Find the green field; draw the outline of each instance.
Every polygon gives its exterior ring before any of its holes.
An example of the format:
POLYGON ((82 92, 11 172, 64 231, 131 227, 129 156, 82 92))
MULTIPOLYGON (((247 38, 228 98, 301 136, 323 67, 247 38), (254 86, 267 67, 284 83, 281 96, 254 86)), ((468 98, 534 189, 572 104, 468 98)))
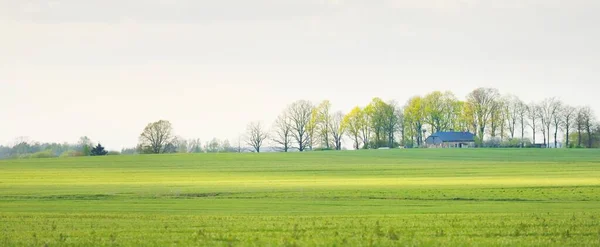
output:
POLYGON ((408 149, 390 150, 294 153, 118 156, 74 158, 13 160, 0 161, 0 246, 231 246, 550 246, 600 246, 600 150, 503 150, 467 149, 459 150, 408 149))

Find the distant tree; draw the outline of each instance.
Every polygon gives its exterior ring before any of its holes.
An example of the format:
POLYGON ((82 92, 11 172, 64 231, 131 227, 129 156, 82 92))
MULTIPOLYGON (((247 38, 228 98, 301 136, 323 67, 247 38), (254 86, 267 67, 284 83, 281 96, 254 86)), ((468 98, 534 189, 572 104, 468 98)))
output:
POLYGON ((107 152, 104 147, 99 143, 96 146, 91 149, 90 154, 92 156, 103 156, 108 154, 108 150, 107 152))
POLYGON ((343 135, 344 135, 346 131, 346 127, 343 123, 344 115, 341 111, 338 111, 331 116, 330 131, 332 137, 335 150, 341 150, 342 148, 342 143, 343 135))
POLYGON ((507 121, 507 125, 511 139, 515 139, 516 128, 520 115, 520 108, 522 103, 520 99, 519 98, 515 96, 510 95, 506 97, 504 107, 504 111, 502 111, 506 114, 505 119, 507 121))
POLYGON ((178 148, 175 142, 168 142, 164 147, 162 153, 178 153, 178 148))
POLYGON ((247 130, 246 143, 250 146, 258 153, 260 153, 260 150, 264 142, 268 137, 267 133, 264 129, 260 122, 253 122, 248 125, 247 130))
POLYGON ((398 123, 397 124, 397 131, 400 132, 400 142, 404 147, 406 140, 406 135, 405 137, 406 129, 403 110, 401 107, 396 106, 396 113, 398 123))
POLYGON ((91 154, 91 150, 93 147, 93 145, 91 141, 87 136, 80 137, 78 144, 80 147, 80 149, 84 156, 90 156, 91 154))
POLYGON ((27 137, 18 137, 17 139, 16 137, 14 144, 11 149, 10 154, 10 156, 20 156, 26 154, 34 153, 40 151, 40 150, 35 149, 36 143, 32 141, 27 137))
POLYGON ((541 102, 538 106, 538 117, 541 121, 542 127, 542 131, 544 135, 544 144, 548 144, 547 147, 549 147, 550 142, 551 130, 550 130, 553 123, 554 117, 558 114, 561 103, 556 98, 552 97, 553 98, 548 98, 541 102))
POLYGON ((416 141, 417 146, 421 146, 423 142, 423 127, 425 123, 425 105, 423 101, 423 98, 419 96, 415 96, 409 100, 404 108, 404 115, 405 123, 408 127, 411 138, 412 141, 416 141))
POLYGON ((378 98, 374 98, 370 104, 365 108, 369 118, 369 122, 371 133, 373 134, 373 138, 371 144, 372 148, 378 148, 387 145, 387 136, 385 131, 388 112, 389 107, 382 99, 378 98))
POLYGON ((528 124, 527 118, 528 116, 528 109, 527 105, 523 102, 519 100, 514 106, 516 109, 519 121, 519 124, 521 132, 521 147, 523 148, 525 145, 524 140, 525 142, 525 130, 528 124))
POLYGON ((586 131, 587 135, 587 146, 588 148, 592 148, 593 138, 592 131, 593 125, 595 118, 591 109, 588 105, 585 107, 581 108, 580 113, 582 118, 584 130, 586 131))
POLYGON ((561 111, 562 121, 561 120, 563 130, 565 131, 565 139, 566 137, 565 145, 567 148, 570 147, 570 131, 573 127, 573 121, 577 114, 577 109, 571 106, 564 106, 561 111))
POLYGON ((312 143, 312 135, 308 133, 315 129, 311 126, 311 122, 313 119, 313 105, 309 101, 301 100, 295 102, 289 106, 287 113, 291 121, 292 131, 292 136, 296 142, 298 146, 299 152, 305 151, 311 140, 312 143))
POLYGON ((402 111, 395 101, 389 101, 385 106, 383 115, 385 116, 384 121, 384 130, 387 137, 387 146, 392 149, 396 143, 396 133, 402 130, 401 125, 402 127, 403 115, 402 111))
POLYGON ((314 116, 315 130, 317 133, 322 147, 326 149, 330 149, 331 141, 331 129, 332 115, 330 114, 331 108, 331 103, 327 100, 325 100, 317 106, 314 111, 315 115, 314 116))
POLYGON ((477 124, 477 137, 481 143, 482 142, 485 134, 487 125, 495 112, 500 105, 497 102, 500 95, 497 89, 491 88, 478 88, 468 94, 467 99, 467 103, 471 106, 473 115, 475 120, 477 124))
POLYGON ((188 153, 200 153, 203 151, 202 148, 202 144, 200 140, 201 139, 191 139, 187 141, 188 145, 188 153))
POLYGON ((555 112, 552 115, 552 121, 554 129, 554 148, 558 148, 558 142, 557 137, 558 139, 558 133, 562 126, 563 116, 562 114, 563 110, 563 106, 562 102, 558 101, 557 100, 555 112))
POLYGON ((129 155, 138 154, 138 148, 134 148, 136 147, 132 148, 122 148, 121 150, 121 154, 125 155, 129 155))
POLYGON ((214 137, 211 141, 206 143, 204 149, 207 153, 218 153, 221 149, 221 144, 219 140, 215 138, 214 137))
POLYGON ((176 153, 190 153, 188 140, 184 139, 183 137, 177 136, 172 140, 171 144, 176 148, 176 153))
POLYGON ((362 109, 361 120, 362 122, 361 127, 361 139, 363 144, 362 148, 367 149, 371 148, 371 144, 370 140, 372 131, 372 121, 371 117, 373 114, 374 109, 372 105, 368 105, 362 109))
POLYGON ((527 107, 527 112, 529 120, 529 126, 531 127, 532 131, 532 144, 536 144, 537 125, 536 120, 538 120, 539 113, 538 115, 539 107, 534 103, 530 103, 527 107))
POLYGON ((362 114, 363 114, 361 108, 357 106, 357 107, 353 108, 351 112, 345 115, 342 124, 343 125, 347 135, 352 139, 354 149, 358 150, 360 147, 361 132, 364 123, 362 114))
POLYGON ((173 139, 173 129, 170 122, 165 120, 161 120, 156 122, 148 124, 145 128, 141 134, 139 138, 139 145, 143 152, 152 153, 157 154, 165 152, 165 148, 167 144, 172 143, 173 139))
POLYGON ((271 140, 279 146, 283 152, 288 152, 291 147, 292 137, 292 121, 288 116, 285 111, 277 118, 274 124, 273 129, 273 134, 271 135, 272 139, 271 140))
POLYGON ((314 145, 318 142, 319 136, 318 129, 319 131, 319 115, 316 107, 313 106, 311 112, 311 116, 309 121, 307 125, 306 126, 307 139, 306 148, 308 148, 308 150, 313 150, 314 145))
POLYGON ((227 153, 237 152, 235 151, 237 150, 233 147, 228 139, 225 139, 221 144, 220 152, 227 153))
POLYGON ((454 94, 448 91, 443 93, 439 91, 435 91, 424 96, 423 100, 424 108, 424 122, 431 126, 432 132, 447 131, 455 128, 456 120, 461 109, 456 107, 457 100, 454 94))
POLYGON ((489 120, 489 131, 491 138, 495 139, 500 131, 500 139, 502 140, 504 134, 505 122, 505 118, 506 114, 503 112, 505 108, 503 107, 506 103, 500 98, 499 98, 491 103, 491 112, 489 120))

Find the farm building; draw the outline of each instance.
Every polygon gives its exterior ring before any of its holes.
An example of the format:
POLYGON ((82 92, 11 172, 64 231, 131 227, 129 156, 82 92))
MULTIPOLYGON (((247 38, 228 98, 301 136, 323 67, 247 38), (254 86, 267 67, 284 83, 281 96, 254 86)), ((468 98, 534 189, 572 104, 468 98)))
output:
POLYGON ((436 148, 461 148, 474 147, 475 143, 475 137, 473 133, 467 132, 436 132, 428 137, 425 141, 427 147, 436 148))

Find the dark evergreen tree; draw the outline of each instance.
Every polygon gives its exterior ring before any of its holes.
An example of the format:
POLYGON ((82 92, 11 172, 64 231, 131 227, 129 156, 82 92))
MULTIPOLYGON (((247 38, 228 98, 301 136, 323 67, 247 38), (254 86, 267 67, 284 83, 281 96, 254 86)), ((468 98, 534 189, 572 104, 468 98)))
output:
POLYGON ((91 149, 91 156, 102 156, 107 155, 108 152, 105 149, 101 144, 98 144, 97 146, 91 149))

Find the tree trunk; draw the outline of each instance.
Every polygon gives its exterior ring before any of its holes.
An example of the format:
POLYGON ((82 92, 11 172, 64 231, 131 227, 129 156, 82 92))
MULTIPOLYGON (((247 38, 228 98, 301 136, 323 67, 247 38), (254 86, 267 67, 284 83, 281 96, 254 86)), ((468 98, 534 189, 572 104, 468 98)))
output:
POLYGON ((588 148, 592 148, 593 139, 592 136, 591 131, 589 123, 586 127, 587 128, 586 131, 587 129, 588 139, 588 148))
POLYGON ((565 145, 566 143, 566 148, 569 148, 569 128, 566 128, 566 141, 565 145))
POLYGON ((578 128, 578 147, 581 147, 582 140, 581 139, 581 130, 582 129, 578 128))
POLYGON ((554 137, 554 148, 558 148, 557 143, 557 137, 558 127, 555 128, 554 137))
POLYGON ((547 132, 548 138, 547 137, 548 142, 547 147, 548 149, 550 145, 551 134, 550 129, 550 123, 547 127, 547 132))
POLYGON ((525 147, 524 146, 524 128, 522 128, 521 135, 521 148, 525 147))

